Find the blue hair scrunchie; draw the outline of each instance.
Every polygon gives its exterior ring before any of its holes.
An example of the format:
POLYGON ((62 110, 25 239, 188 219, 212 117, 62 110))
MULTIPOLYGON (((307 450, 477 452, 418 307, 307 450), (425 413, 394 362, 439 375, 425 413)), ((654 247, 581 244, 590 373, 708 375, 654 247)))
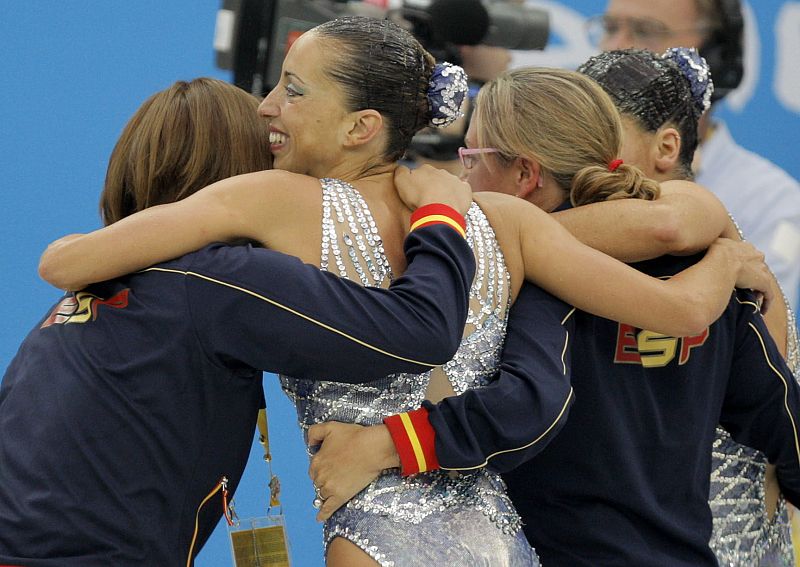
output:
POLYGON ((463 69, 459 66, 445 62, 436 64, 430 80, 427 95, 429 105, 432 115, 428 125, 435 127, 443 127, 453 123, 462 116, 461 107, 468 90, 467 76, 463 69))
POLYGON ((698 51, 694 48, 668 48, 661 57, 671 60, 676 63, 689 83, 693 102, 698 111, 702 114, 711 106, 711 100, 714 88, 710 73, 709 65, 704 58, 699 55, 698 51))

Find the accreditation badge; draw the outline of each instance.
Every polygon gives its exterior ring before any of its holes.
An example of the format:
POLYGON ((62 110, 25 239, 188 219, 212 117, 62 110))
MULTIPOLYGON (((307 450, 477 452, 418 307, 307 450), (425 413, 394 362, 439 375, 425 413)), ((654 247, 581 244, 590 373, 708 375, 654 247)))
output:
POLYGON ((266 411, 261 409, 258 418, 259 440, 264 449, 264 458, 269 468, 269 505, 266 516, 244 519, 240 519, 236 513, 233 501, 229 504, 225 501, 224 506, 233 557, 234 567, 290 567, 291 564, 285 527, 285 521, 280 501, 280 483, 278 477, 272 474, 266 411))
POLYGON ((228 527, 234 563, 235 567, 290 567, 291 563, 288 551, 288 545, 283 514, 276 514, 262 517, 245 519, 236 521, 228 527))

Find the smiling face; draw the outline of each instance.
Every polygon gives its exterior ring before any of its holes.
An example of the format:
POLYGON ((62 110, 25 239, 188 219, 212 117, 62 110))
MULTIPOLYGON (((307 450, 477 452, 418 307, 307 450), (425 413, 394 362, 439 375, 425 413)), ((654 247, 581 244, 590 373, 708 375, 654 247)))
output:
POLYGON ((345 105, 344 95, 339 86, 323 72, 331 60, 331 40, 322 40, 312 32, 307 32, 295 41, 289 50, 283 64, 280 81, 259 106, 259 114, 269 120, 270 138, 270 148, 273 154, 275 168, 320 177, 328 175, 342 159, 342 143, 348 128, 347 119, 350 114, 345 105))

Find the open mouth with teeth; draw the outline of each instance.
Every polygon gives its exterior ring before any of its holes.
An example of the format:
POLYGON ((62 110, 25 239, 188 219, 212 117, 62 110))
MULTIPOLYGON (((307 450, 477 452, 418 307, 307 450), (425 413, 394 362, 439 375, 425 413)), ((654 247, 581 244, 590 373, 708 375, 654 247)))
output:
POLYGON ((269 142, 271 146, 282 146, 286 141, 286 135, 282 133, 275 131, 269 131, 269 142))

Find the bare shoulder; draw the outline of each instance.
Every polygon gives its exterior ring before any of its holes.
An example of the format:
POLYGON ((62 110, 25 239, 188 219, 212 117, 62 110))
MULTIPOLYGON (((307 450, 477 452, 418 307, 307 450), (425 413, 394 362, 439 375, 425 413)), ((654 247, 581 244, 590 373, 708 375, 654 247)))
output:
POLYGON ((322 195, 320 181, 316 178, 279 170, 269 170, 238 175, 218 182, 208 188, 215 190, 216 198, 224 202, 228 209, 237 211, 247 217, 265 218, 272 222, 293 221, 297 222, 306 215, 318 215, 321 209, 322 195))
POLYGON ((693 182, 684 180, 668 180, 660 182, 662 194, 667 194, 684 193, 700 186, 693 182))
POLYGON ((690 197, 697 201, 701 201, 705 203, 713 203, 722 205, 717 196, 708 188, 694 181, 686 180, 668 180, 660 183, 661 191, 661 196, 677 195, 681 195, 690 197))
POLYGON ((321 188, 319 179, 305 175, 279 170, 266 170, 236 176, 222 181, 220 184, 225 184, 240 192, 257 191, 263 196, 267 192, 276 199, 298 200, 312 199, 321 200, 321 188))
POLYGON ((518 204, 520 200, 505 194, 487 191, 488 192, 477 192, 473 193, 473 201, 477 203, 489 220, 496 232, 505 230, 502 225, 508 224, 511 221, 516 218, 513 212, 514 205, 518 204))
POLYGON ((661 191, 663 195, 674 194, 690 194, 694 191, 700 191, 707 192, 709 190, 693 181, 683 180, 668 180, 660 182, 661 191))
POLYGON ((705 212, 719 218, 723 218, 727 223, 728 212, 724 205, 712 191, 705 187, 693 181, 683 180, 670 180, 661 183, 661 196, 669 198, 679 198, 690 206, 694 206, 705 212))
POLYGON ((272 249, 300 257, 307 261, 318 261, 318 248, 321 235, 322 192, 319 179, 281 170, 267 170, 237 176, 218 182, 218 199, 223 202, 225 214, 235 218, 232 222, 247 226, 247 234, 253 235, 253 239, 272 249))
POLYGON ((547 223, 554 222, 549 214, 530 203, 521 199, 504 194, 492 192, 478 192, 473 194, 473 199, 483 210, 499 237, 508 233, 514 238, 518 238, 521 227, 539 223, 547 223))

